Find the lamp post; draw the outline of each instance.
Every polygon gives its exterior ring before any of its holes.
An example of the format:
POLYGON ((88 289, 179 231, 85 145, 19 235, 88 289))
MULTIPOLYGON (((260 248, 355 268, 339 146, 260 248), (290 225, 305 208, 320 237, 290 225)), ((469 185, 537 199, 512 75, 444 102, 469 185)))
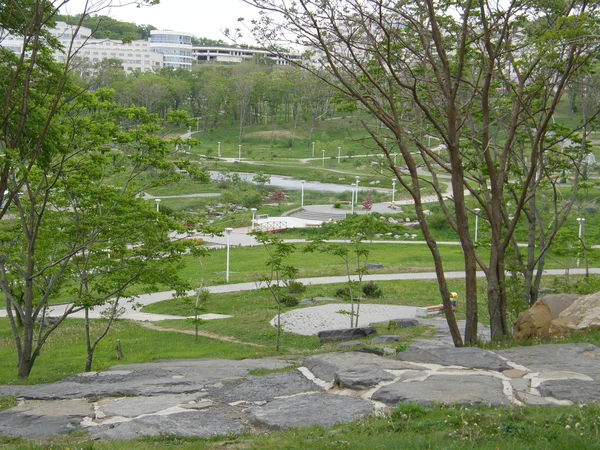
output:
POLYGON ((241 162, 241 147, 242 149, 241 143, 238 147, 238 161, 241 162))
POLYGON ((161 199, 160 198, 156 198, 155 200, 156 206, 156 211, 158 214, 160 209, 160 205, 161 199))
POLYGON ((474 211, 476 216, 475 219, 476 219, 475 226, 475 243, 479 242, 478 241, 478 222, 479 214, 481 211, 481 209, 479 208, 475 208, 474 211))
POLYGON ((218 142, 218 157, 221 157, 221 142, 218 142))
POLYGON ((360 176, 356 175, 358 176, 355 176, 356 181, 355 186, 355 202, 358 208, 358 189, 360 178, 360 176))
POLYGON ((322 168, 324 168, 325 152, 325 150, 322 150, 322 168))
POLYGON ((315 154, 314 156, 315 150, 315 142, 312 142, 312 156, 314 159, 315 154))
MULTIPOLYGON (((583 229, 585 218, 581 217, 578 217, 577 220, 579 224, 579 228, 578 237, 581 245, 581 243, 583 235, 583 229)), ((580 259, 578 256, 577 261, 577 266, 581 265, 580 264, 580 259)), ((578 255, 579 257, 579 252, 578 255)))
POLYGON ((232 228, 227 228, 225 229, 226 233, 226 280, 227 284, 229 282, 230 264, 230 235, 233 230, 232 228))
MULTIPOLYGON (((251 230, 252 231, 256 230, 255 229, 255 214, 257 210, 257 208, 251 208, 252 215, 251 230)), ((253 247, 254 240, 254 236, 252 235, 251 234, 250 243, 251 245, 249 246, 253 247)))
POLYGON ((341 154, 341 147, 338 147, 338 164, 340 164, 341 154))
POLYGON ((301 206, 302 210, 304 206, 304 188, 305 180, 301 180, 301 206))
POLYGON ((392 200, 391 204, 392 208, 394 208, 395 198, 395 193, 396 181, 394 178, 392 181, 392 200))
POLYGON ((355 192, 355 184, 353 183, 349 186, 351 186, 351 197, 352 195, 351 204, 351 212, 353 215, 354 211, 354 204, 355 200, 354 196, 355 192))

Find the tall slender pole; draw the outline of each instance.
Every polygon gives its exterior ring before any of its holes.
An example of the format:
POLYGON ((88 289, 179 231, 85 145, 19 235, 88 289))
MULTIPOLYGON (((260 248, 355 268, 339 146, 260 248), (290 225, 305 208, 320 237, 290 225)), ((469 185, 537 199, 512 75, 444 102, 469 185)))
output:
POLYGON ((304 206, 304 188, 305 180, 301 180, 301 207, 303 210, 304 206))
POLYGON ((355 176, 356 181, 355 186, 355 202, 358 209, 358 189, 360 178, 360 176, 355 176))
MULTIPOLYGON (((582 238, 583 234, 583 227, 585 219, 586 218, 580 217, 578 217, 577 220, 579 224, 579 228, 578 237, 581 245, 582 238)), ((577 265, 578 266, 580 265, 580 261, 579 254, 578 252, 577 265)))
POLYGON ((351 187, 351 194, 352 198, 351 203, 351 212, 353 215, 354 211, 354 205, 355 199, 354 197, 355 185, 354 183, 350 185, 351 187))
POLYGON ((324 168, 325 152, 325 150, 322 150, 322 168, 324 168))
POLYGON ((238 147, 238 161, 242 162, 241 161, 241 150, 242 146, 240 144, 238 147))
POLYGON ((314 159, 315 153, 315 142, 312 142, 312 156, 314 159))
POLYGON ((475 238, 474 240, 476 244, 478 241, 478 222, 479 214, 481 211, 481 209, 479 208, 475 208, 474 211, 476 216, 475 219, 476 219, 475 226, 475 238))
POLYGON ((340 164, 341 156, 341 147, 338 147, 338 164, 340 164))
POLYGON ((396 180, 392 180, 392 208, 396 207, 395 206, 395 194, 396 180))
POLYGON ((231 228, 226 228, 226 259, 226 280, 227 284, 229 282, 230 264, 230 235, 233 229, 231 228))
MULTIPOLYGON (((254 231, 255 229, 255 214, 257 210, 257 208, 251 208, 252 216, 251 231, 254 231)), ((253 246, 254 241, 254 237, 252 234, 251 237, 250 242, 252 248, 253 246)))
POLYGON ((218 157, 221 157, 221 142, 218 142, 218 157))
POLYGON ((156 206, 156 212, 159 213, 160 211, 160 204, 161 200, 160 198, 156 198, 155 200, 156 206))

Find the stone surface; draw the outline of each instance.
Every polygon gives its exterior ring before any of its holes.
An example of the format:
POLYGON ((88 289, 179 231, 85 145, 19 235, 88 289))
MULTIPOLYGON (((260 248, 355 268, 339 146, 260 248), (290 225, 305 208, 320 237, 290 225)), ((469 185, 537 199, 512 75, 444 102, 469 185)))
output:
POLYGON ((496 351, 497 354, 524 367, 533 372, 547 372, 556 371, 575 372, 587 375, 595 380, 600 381, 600 349, 594 345, 588 344, 563 344, 561 345, 545 345, 515 348, 498 351, 496 351))
POLYGON ((341 300, 337 298, 325 297, 314 297, 309 299, 304 299, 298 304, 303 305, 313 305, 319 303, 327 303, 338 302, 341 300))
POLYGON ((419 321, 415 319, 395 319, 397 329, 398 328, 405 328, 419 326, 419 321))
POLYGON ((596 293, 580 297, 573 301, 573 303, 562 311, 559 315, 557 319, 568 326, 572 330, 596 329, 600 329, 600 293, 596 293))
POLYGON ((590 381, 569 379, 567 380, 553 380, 543 382, 538 388, 541 395, 555 398, 561 400, 568 400, 581 403, 596 402, 600 402, 600 381, 590 381))
POLYGON ((424 349, 416 347, 410 347, 405 351, 397 354, 396 358, 399 360, 421 363, 437 364, 447 366, 460 366, 473 369, 482 369, 496 371, 503 371, 511 368, 506 362, 493 353, 477 348, 432 347, 424 349))
POLYGON ((353 341, 348 341, 340 343, 337 346, 338 349, 346 349, 360 347, 365 347, 366 345, 363 341, 357 340, 351 340, 353 341))
POLYGON ((372 414, 374 408, 369 401, 345 396, 320 393, 308 395, 300 395, 273 401, 264 406, 252 408, 246 412, 251 423, 275 430, 317 425, 324 426, 330 426, 340 423, 353 421, 372 414))
POLYGON ((399 336, 395 335, 388 335, 384 336, 379 336, 372 338, 371 343, 374 344, 386 343, 399 342, 400 340, 399 336))
POLYGON ((326 342, 348 340, 355 339, 360 337, 364 337, 376 334, 375 328, 371 327, 359 327, 357 328, 340 329, 332 330, 328 330, 320 331, 317 335, 321 342, 326 342))
POLYGON ((166 415, 147 416, 120 423, 91 427, 88 432, 91 438, 99 440, 126 440, 135 439, 146 436, 156 436, 160 434, 166 434, 187 437, 193 436, 206 437, 221 435, 241 434, 246 430, 244 426, 231 418, 225 410, 210 409, 205 411, 192 411, 166 415))
POLYGON ((202 397, 197 394, 166 394, 168 395, 132 397, 127 397, 119 398, 105 404, 99 405, 98 410, 108 417, 117 416, 132 418, 145 414, 151 414, 172 407, 192 402, 196 402, 202 397))
POLYGON ((509 401, 503 393, 502 381, 494 377, 479 375, 470 375, 463 377, 444 375, 436 375, 428 378, 424 381, 395 382, 379 389, 372 395, 372 399, 390 405, 395 405, 399 403, 416 403, 428 406, 435 404, 454 405, 480 405, 501 406, 508 405, 509 401))
POLYGON ((549 294, 542 297, 539 299, 551 309, 552 319, 558 318, 560 313, 572 305, 575 300, 582 296, 579 294, 549 294))
POLYGON ((509 369, 503 371, 503 374, 508 377, 513 378, 518 378, 522 377, 528 373, 529 372, 517 369, 509 369))
POLYGON ((545 303, 540 300, 538 300, 533 306, 519 315, 513 326, 513 335, 515 342, 522 342, 537 337, 544 339, 549 338, 549 330, 552 319, 552 313, 550 309, 545 303))

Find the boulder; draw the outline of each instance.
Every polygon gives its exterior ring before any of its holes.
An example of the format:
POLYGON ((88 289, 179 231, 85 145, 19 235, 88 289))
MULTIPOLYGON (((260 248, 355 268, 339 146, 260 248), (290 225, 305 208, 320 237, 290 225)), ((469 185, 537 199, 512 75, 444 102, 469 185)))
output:
POLYGON ((358 327, 360 328, 355 328, 332 330, 326 330, 318 332, 317 336, 318 336, 321 342, 342 341, 347 340, 351 340, 376 334, 375 328, 371 327, 358 327))
POLYGON ((535 337, 539 337, 544 339, 549 337, 549 331, 552 318, 552 313, 549 307, 543 301, 538 300, 532 307, 519 315, 513 326, 513 333, 515 342, 522 342, 535 337))
POLYGON ((552 315, 552 319, 558 318, 560 313, 573 304, 575 300, 582 296, 579 294, 550 294, 542 297, 540 300, 546 304, 550 308, 552 315))
POLYGON ((418 320, 414 319, 397 319, 395 320, 396 324, 396 328, 405 328, 419 326, 419 324, 418 320))
POLYGON ((553 320, 549 330, 550 335, 564 335, 576 330, 600 329, 600 293, 595 293, 586 296, 582 296, 574 300, 572 304, 561 312, 555 320, 553 320))
POLYGON ((390 335, 388 336, 378 336, 373 338, 371 342, 371 344, 377 344, 395 342, 399 342, 400 340, 399 336, 395 335, 390 335))
POLYGON ((378 269, 383 269, 383 264, 382 264, 369 263, 365 265, 365 269, 369 270, 378 269))

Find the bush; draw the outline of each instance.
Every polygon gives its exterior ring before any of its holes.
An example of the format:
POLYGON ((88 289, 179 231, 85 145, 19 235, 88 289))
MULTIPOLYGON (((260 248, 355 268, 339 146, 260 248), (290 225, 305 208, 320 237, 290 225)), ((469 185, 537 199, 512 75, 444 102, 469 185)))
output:
POLYGON ((341 288, 337 289, 335 293, 335 297, 340 298, 346 300, 350 298, 350 288, 348 286, 341 288))
POLYGON ((381 289, 377 284, 372 281, 369 282, 363 285, 361 289, 364 295, 368 298, 380 298, 383 294, 382 290, 381 289))
POLYGON ((299 305, 299 301, 295 296, 291 295, 283 295, 280 300, 283 305, 287 307, 291 307, 299 305))
POLYGON ((334 208, 337 209, 341 208, 341 203, 339 202, 335 202, 333 205, 334 208))
POLYGON ((290 293, 295 294, 300 294, 306 291, 306 287, 302 282, 291 280, 288 284, 288 289, 290 293))

